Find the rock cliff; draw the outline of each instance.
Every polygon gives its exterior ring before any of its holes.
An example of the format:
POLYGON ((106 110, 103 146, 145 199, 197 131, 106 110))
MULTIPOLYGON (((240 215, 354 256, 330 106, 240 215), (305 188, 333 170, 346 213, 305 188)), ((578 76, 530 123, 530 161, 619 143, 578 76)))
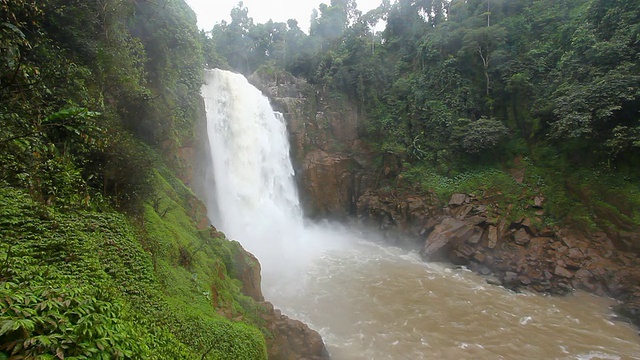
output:
MULTIPOLYGON (((624 302, 616 310, 640 326, 640 277, 638 253, 638 230, 621 226, 598 233, 588 233, 566 227, 549 228, 541 226, 545 200, 542 194, 530 199, 532 216, 512 220, 511 207, 491 199, 500 194, 483 194, 482 198, 469 194, 454 194, 447 204, 434 194, 415 188, 408 188, 400 175, 401 161, 382 155, 382 165, 373 166, 373 156, 358 138, 361 119, 355 106, 344 99, 332 97, 289 75, 258 72, 249 79, 268 96, 276 108, 284 114, 291 134, 292 152, 300 189, 307 213, 313 216, 332 217, 356 215, 360 222, 377 227, 391 244, 419 248, 424 260, 446 261, 465 266, 486 277, 488 282, 517 290, 524 288, 546 293, 564 294, 575 289, 583 289, 596 294, 612 296, 624 302), (380 186, 382 177, 387 186, 380 186)), ((620 221, 606 212, 596 211, 598 217, 615 224, 620 221)), ((515 170, 513 177, 521 182, 524 173, 515 170)), ((575 193, 579 198, 590 194, 575 193)))
POLYGON ((307 215, 313 217, 343 217, 349 214, 355 214, 356 202, 363 189, 373 187, 373 180, 368 168, 371 161, 368 149, 359 139, 359 132, 361 116, 356 106, 346 99, 316 89, 304 81, 285 73, 258 71, 249 78, 250 82, 270 98, 273 107, 284 115, 290 136, 291 151, 302 204, 307 215))

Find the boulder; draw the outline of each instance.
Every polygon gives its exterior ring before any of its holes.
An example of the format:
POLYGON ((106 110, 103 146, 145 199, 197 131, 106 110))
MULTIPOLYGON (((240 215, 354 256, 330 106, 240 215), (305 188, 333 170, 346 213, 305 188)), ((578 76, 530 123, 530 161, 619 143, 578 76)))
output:
POLYGON ((445 218, 440 224, 436 226, 427 239, 420 253, 423 257, 428 260, 436 257, 436 253, 444 247, 451 241, 459 242, 461 240, 465 240, 476 232, 476 229, 471 225, 459 220, 452 218, 445 218))
POLYGON ((520 225, 528 231, 526 232, 528 232, 535 235, 538 233, 538 229, 537 226, 535 226, 533 221, 529 218, 527 217, 522 221, 520 225))
POLYGON ((519 245, 525 245, 529 243, 530 239, 530 237, 528 233, 524 229, 520 229, 515 232, 514 237, 514 241, 519 245))
POLYGON ((467 199, 467 195, 458 193, 459 194, 453 194, 449 202, 449 206, 456 207, 454 206, 459 206, 463 204, 464 204, 467 199))
POLYGON ((567 278, 571 278, 575 275, 572 272, 565 268, 557 264, 554 270, 554 274, 561 277, 567 278))
POLYGON ((544 197, 540 196, 535 196, 534 199, 534 207, 538 208, 542 208, 543 203, 544 201, 544 197))
POLYGON ((261 304, 267 310, 261 315, 266 324, 265 326, 271 336, 266 336, 267 346, 268 358, 276 360, 329 360, 330 357, 323 341, 319 333, 311 329, 305 324, 297 320, 291 319, 284 315, 269 302, 262 302, 261 304))

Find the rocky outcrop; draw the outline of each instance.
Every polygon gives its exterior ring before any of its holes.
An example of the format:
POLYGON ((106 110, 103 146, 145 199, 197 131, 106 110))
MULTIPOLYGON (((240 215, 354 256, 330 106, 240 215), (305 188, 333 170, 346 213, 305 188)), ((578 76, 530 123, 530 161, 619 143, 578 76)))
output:
POLYGON ((300 321, 291 319, 284 315, 269 302, 263 302, 262 304, 265 310, 262 317, 271 336, 267 336, 267 348, 269 359, 278 360, 328 360, 330 357, 319 334, 300 321))
POLYGON ((234 273, 241 282, 242 284, 242 293, 252 298, 258 302, 263 302, 264 298, 261 289, 261 276, 260 271, 261 269, 260 264, 255 256, 247 251, 243 250, 235 254, 233 266, 234 266, 234 273))
POLYGON ((282 113, 287 122, 290 139, 292 156, 302 203, 306 214, 312 217, 343 217, 347 214, 354 214, 357 200, 363 188, 373 187, 373 177, 366 165, 370 163, 369 152, 359 139, 360 117, 357 107, 345 98, 316 89, 302 80, 285 73, 258 71, 249 78, 250 82, 260 89, 270 100, 274 108, 282 113))
POLYGON ((270 336, 266 336, 267 348, 269 359, 280 360, 326 360, 330 358, 323 341, 319 333, 311 329, 305 324, 297 320, 291 319, 284 315, 269 302, 265 301, 261 291, 260 265, 257 259, 249 252, 242 250, 235 254, 233 271, 236 278, 242 282, 242 292, 257 301, 262 307, 260 315, 270 336))
POLYGON ((429 193, 421 195, 405 195, 392 191, 379 191, 367 190, 358 199, 356 204, 358 220, 362 224, 375 227, 382 231, 387 241, 397 245, 404 245, 412 247, 421 244, 427 234, 431 232, 437 223, 442 220, 444 214, 436 196, 429 193))
MULTIPOLYGON (((509 215, 511 208, 499 209, 497 203, 481 200, 470 194, 454 194, 445 207, 439 208, 433 194, 420 197, 415 195, 389 196, 382 192, 367 191, 358 201, 358 211, 359 217, 377 225, 388 233, 393 232, 399 233, 421 245, 420 253, 427 261, 446 261, 465 266, 486 277, 488 282, 516 290, 524 288, 546 293, 564 294, 575 289, 581 289, 600 295, 608 295, 624 301, 615 309, 640 326, 640 260, 635 252, 617 246, 606 233, 589 234, 567 228, 550 228, 542 226, 540 219, 532 216, 511 220, 509 215)), ((538 195, 530 201, 533 205, 532 214, 539 213, 544 205, 544 197, 538 195)))

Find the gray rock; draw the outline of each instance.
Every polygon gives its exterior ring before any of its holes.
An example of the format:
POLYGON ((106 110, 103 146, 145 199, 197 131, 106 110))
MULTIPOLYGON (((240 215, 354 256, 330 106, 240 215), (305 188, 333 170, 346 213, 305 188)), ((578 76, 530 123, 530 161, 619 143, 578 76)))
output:
POLYGON ((539 208, 541 208, 544 201, 544 197, 539 196, 535 196, 534 199, 534 207, 539 208))
POLYGON ((485 276, 485 281, 489 284, 491 285, 495 285, 499 286, 503 284, 501 282, 497 277, 493 276, 487 276, 486 278, 485 276))
POLYGON ((488 235, 488 243, 487 247, 491 249, 495 248, 498 238, 498 231, 496 226, 489 226, 488 235))
POLYGON ((428 237, 423 248, 420 252, 422 256, 428 259, 441 249, 451 241, 459 241, 464 240, 473 235, 475 228, 472 226, 462 221, 452 218, 445 218, 440 224, 435 227, 428 237))
POLYGON ((527 230, 521 229, 514 234, 514 240, 517 244, 521 245, 525 245, 530 242, 530 237, 526 231, 527 230))
POLYGON ((467 196, 466 194, 461 194, 457 193, 459 194, 453 194, 449 202, 449 206, 459 206, 465 203, 467 196))
POLYGON ((575 275, 572 272, 565 268, 558 265, 557 264, 554 270, 554 274, 561 277, 567 278, 571 278, 575 275))

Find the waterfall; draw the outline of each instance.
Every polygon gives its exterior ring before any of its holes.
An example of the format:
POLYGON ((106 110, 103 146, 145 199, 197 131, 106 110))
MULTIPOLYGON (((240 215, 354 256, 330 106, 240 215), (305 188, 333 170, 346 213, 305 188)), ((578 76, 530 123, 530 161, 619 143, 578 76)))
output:
POLYGON ((483 279, 468 271, 422 262, 417 254, 370 241, 375 235, 353 231, 332 223, 321 225, 305 224, 296 191, 286 128, 282 116, 272 110, 267 99, 242 76, 221 70, 206 71, 202 93, 207 111, 207 126, 215 181, 211 183, 208 209, 219 209, 209 215, 214 225, 256 255, 262 265, 263 295, 286 314, 304 321, 321 333, 334 359, 543 358, 609 359, 636 358, 640 351, 634 329, 622 327, 608 320, 607 305, 592 297, 582 294, 567 298, 549 298, 514 293, 499 287, 487 285, 483 279))
POLYGON ((302 219, 298 197, 295 186, 293 169, 289 156, 289 145, 286 127, 282 115, 273 111, 268 100, 241 75, 217 69, 207 71, 202 92, 205 102, 209 138, 214 169, 217 202, 221 210, 220 219, 221 227, 232 237, 240 238, 252 229, 275 223, 286 226, 292 223, 300 223, 302 219))
POLYGON ((218 212, 212 222, 231 239, 240 241, 245 248, 257 256, 262 265, 265 294, 269 293, 269 288, 288 283, 282 278, 302 273, 302 268, 317 251, 318 246, 327 244, 325 236, 305 228, 294 178, 294 173, 289 154, 290 149, 284 117, 272 109, 268 100, 241 75, 221 70, 206 70, 202 94, 204 98, 215 185, 214 204, 207 204, 210 209, 218 208, 218 212))

